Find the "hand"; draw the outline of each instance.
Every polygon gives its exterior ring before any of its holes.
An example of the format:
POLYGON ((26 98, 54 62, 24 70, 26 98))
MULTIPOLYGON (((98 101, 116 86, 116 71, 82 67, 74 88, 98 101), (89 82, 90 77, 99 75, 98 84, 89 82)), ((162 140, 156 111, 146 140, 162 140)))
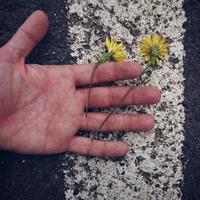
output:
MULTIPOLYGON (((99 126, 107 114, 90 112, 86 119, 84 109, 86 103, 88 88, 76 89, 80 86, 85 86, 89 84, 89 80, 93 67, 91 64, 81 65, 43 66, 35 64, 25 64, 25 58, 46 33, 48 25, 48 17, 41 11, 35 11, 25 22, 7 44, 0 49, 0 148, 6 150, 30 154, 46 154, 57 153, 67 151, 88 155, 111 156, 121 156, 126 154, 128 150, 128 145, 121 141, 100 141, 74 135, 79 130, 95 131, 99 126)), ((154 122, 152 115, 114 114, 101 129, 104 131, 147 131, 153 128, 154 122)), ((94 79, 94 83, 126 79, 141 76, 141 68, 137 63, 131 62, 122 62, 120 63, 106 63, 101 65, 96 72, 94 79)), ((89 107, 93 108, 100 107, 106 107, 116 105, 127 91, 128 87, 97 87, 92 89, 89 107)), ((132 104, 153 104, 158 102, 160 98, 160 92, 156 88, 143 86, 134 88, 125 101, 125 105, 132 104)))

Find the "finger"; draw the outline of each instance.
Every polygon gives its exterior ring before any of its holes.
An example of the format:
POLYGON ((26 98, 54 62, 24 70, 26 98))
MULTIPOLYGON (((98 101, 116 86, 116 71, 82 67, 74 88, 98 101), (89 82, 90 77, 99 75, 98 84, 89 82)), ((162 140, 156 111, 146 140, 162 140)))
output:
MULTIPOLYGON (((118 104, 125 94, 129 89, 129 87, 96 87, 91 90, 91 95, 89 101, 89 107, 95 108, 98 107, 107 107, 112 106, 118 104)), ((159 102, 160 100, 160 96, 161 96, 160 92, 157 88, 153 87, 142 86, 138 86, 138 87, 133 88, 129 94, 126 98, 123 103, 124 105, 128 105, 135 104, 135 105, 142 104, 154 104, 159 102)), ((85 100, 85 102, 87 101, 88 91, 90 89, 79 89, 78 92, 80 92, 83 96, 85 100)))
MULTIPOLYGON (((151 130, 154 126, 154 120, 152 116, 148 114, 113 114, 105 123, 101 129, 101 131, 147 131, 151 130)), ((84 116, 80 129, 82 130, 95 131, 99 128, 101 124, 108 114, 109 113, 88 113, 88 117, 84 116)))
POLYGON ((21 26, 17 31, 16 33, 10 40, 6 45, 6 46, 14 56, 16 56, 19 58, 26 57, 35 46, 43 37, 46 34, 48 26, 48 18, 46 14, 42 11, 36 11, 30 16, 28 18, 21 26))
POLYGON ((81 154, 85 155, 96 156, 122 156, 127 154, 128 150, 128 145, 125 143, 121 141, 109 141, 95 140, 90 138, 82 137, 75 137, 73 138, 72 138, 66 150, 72 152, 81 154))
MULTIPOLYGON (((112 81, 128 79, 139 77, 141 74, 141 67, 138 63, 134 62, 108 62, 110 63, 105 63, 100 65, 95 72, 93 83, 98 83, 112 81)), ((86 85, 90 84, 90 77, 92 73, 94 66, 93 64, 88 64, 86 65, 76 65, 72 66, 72 67, 74 74, 75 82, 77 86, 86 85)))

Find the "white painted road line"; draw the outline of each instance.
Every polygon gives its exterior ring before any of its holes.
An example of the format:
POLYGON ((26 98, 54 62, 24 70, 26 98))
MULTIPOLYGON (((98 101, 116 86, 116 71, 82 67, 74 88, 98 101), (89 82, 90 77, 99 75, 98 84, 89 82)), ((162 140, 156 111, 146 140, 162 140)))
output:
MULTIPOLYGON (((180 184, 182 180, 182 165, 181 161, 182 153, 181 149, 184 138, 184 109, 182 105, 183 97, 183 60, 184 52, 182 43, 185 30, 181 26, 186 20, 182 6, 183 0, 172 1, 167 1, 163 0, 159 1, 155 0, 148 1, 144 0, 139 1, 125 0, 118 1, 114 0, 107 1, 87 0, 83 1, 75 0, 69 0, 69 30, 71 39, 70 43, 73 57, 77 58, 77 63, 81 63, 96 62, 96 57, 102 50, 104 38, 108 35, 115 36, 125 43, 130 60, 134 60, 141 61, 137 54, 139 41, 145 34, 159 32, 170 39, 170 55, 168 60, 163 62, 161 66, 152 72, 150 79, 146 76, 144 82, 148 85, 152 85, 161 89, 162 93, 161 103, 157 106, 145 107, 129 107, 124 111, 133 112, 143 109, 155 116, 156 122, 156 128, 148 134, 128 133, 122 138, 128 143, 130 147, 129 153, 126 158, 118 162, 109 159, 93 158, 88 159, 87 157, 66 154, 66 160, 63 164, 65 167, 66 199, 95 199, 99 200, 103 199, 120 200, 153 200, 157 199, 170 200, 177 200, 181 198, 180 184)), ((117 83, 121 85, 126 83, 131 85, 136 83, 132 80, 124 82, 117 83)))

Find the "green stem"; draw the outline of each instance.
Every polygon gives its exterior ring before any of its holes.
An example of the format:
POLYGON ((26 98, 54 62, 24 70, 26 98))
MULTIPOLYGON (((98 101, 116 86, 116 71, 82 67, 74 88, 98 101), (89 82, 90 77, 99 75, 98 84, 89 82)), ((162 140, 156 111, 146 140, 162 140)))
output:
POLYGON ((98 59, 97 63, 95 64, 90 78, 89 90, 86 104, 86 116, 87 118, 89 103, 89 101, 91 94, 92 85, 95 73, 100 64, 105 63, 103 62, 110 61, 112 58, 112 53, 103 53, 98 59))
POLYGON ((94 66, 90 79, 89 90, 87 98, 86 107, 86 118, 87 116, 89 104, 89 101, 91 93, 92 85, 95 73, 95 72, 100 64, 102 63, 98 62, 94 65, 94 66))
MULTIPOLYGON (((98 132, 99 132, 105 123, 116 110, 122 106, 124 101, 131 91, 135 86, 131 86, 125 94, 120 101, 113 109, 107 116, 103 121, 99 127, 97 131, 98 132)), ((148 68, 152 66, 151 64, 147 64, 147 67, 144 69, 143 70, 142 75, 146 72, 148 68)))
POLYGON ((103 121, 99 127, 97 131, 98 132, 99 132, 105 123, 116 110, 116 109, 120 108, 123 104, 124 101, 130 92, 134 87, 135 86, 131 86, 120 101, 114 108, 107 116, 103 121))

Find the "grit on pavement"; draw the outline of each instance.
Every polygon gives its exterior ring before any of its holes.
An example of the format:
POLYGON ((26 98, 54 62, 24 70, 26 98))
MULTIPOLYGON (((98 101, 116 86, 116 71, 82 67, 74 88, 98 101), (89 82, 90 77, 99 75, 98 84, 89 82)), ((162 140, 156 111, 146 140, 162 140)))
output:
POLYGON ((72 57, 76 58, 76 63, 94 63, 97 57, 103 50, 106 36, 114 37, 125 44, 129 60, 142 61, 138 56, 138 45, 144 35, 152 33, 157 33, 161 34, 167 38, 170 44, 170 54, 168 59, 159 65, 157 69, 149 71, 148 75, 144 76, 142 81, 137 81, 131 80, 118 82, 117 85, 132 85, 143 84, 155 86, 160 89, 162 94, 161 103, 155 106, 129 106, 121 110, 126 113, 145 112, 155 115, 156 125, 155 129, 147 133, 135 133, 117 134, 90 134, 91 137, 107 139, 122 139, 129 144, 129 151, 128 155, 120 160, 115 161, 111 159, 92 158, 88 158, 81 156, 66 154, 66 162, 63 164, 68 167, 65 171, 66 183, 65 199, 73 199, 75 194, 77 199, 114 199, 118 200, 127 199, 139 199, 143 200, 152 199, 172 199, 176 200, 181 198, 180 186, 183 179, 181 158, 182 156, 182 143, 184 139, 184 121, 185 117, 184 108, 182 104, 184 88, 183 83, 183 56, 184 54, 183 41, 185 30, 181 27, 186 20, 185 14, 182 8, 183 1, 160 1, 154 0, 148 1, 116 0, 108 1, 104 0, 100 1, 88 0, 84 1, 76 0, 68 1, 69 16, 68 14, 70 41, 72 53, 72 57))
MULTIPOLYGON (((128 200, 196 200, 200 199, 200 138, 199 134, 200 122, 200 55, 200 37, 199 33, 200 25, 200 2, 196 0, 139 0, 87 0, 83 1, 79 0, 15 0, 0 1, 0 45, 4 44, 12 35, 23 21, 34 11, 38 9, 44 10, 48 15, 50 22, 48 34, 42 41, 31 53, 27 59, 27 63, 52 64, 77 63, 93 63, 104 48, 104 41, 107 36, 113 36, 125 44, 128 59, 143 63, 138 54, 138 45, 144 35, 152 33, 159 33, 166 37, 170 45, 170 53, 167 59, 160 63, 156 69, 149 70, 140 80, 130 80, 115 82, 108 85, 137 85, 142 84, 155 86, 159 88, 162 94, 161 101, 158 105, 150 106, 130 106, 121 108, 118 112, 133 113, 152 113, 157 121, 154 129, 148 133, 117 132, 113 133, 95 133, 81 132, 77 134, 89 137, 108 140, 125 140, 129 145, 129 151, 127 156, 118 158, 105 158, 82 156, 68 153, 49 156, 34 156, 22 155, 0 151, 0 199, 5 200, 44 200, 66 199, 75 200, 128 200)), ((109 111, 109 108, 101 111, 109 111)))

